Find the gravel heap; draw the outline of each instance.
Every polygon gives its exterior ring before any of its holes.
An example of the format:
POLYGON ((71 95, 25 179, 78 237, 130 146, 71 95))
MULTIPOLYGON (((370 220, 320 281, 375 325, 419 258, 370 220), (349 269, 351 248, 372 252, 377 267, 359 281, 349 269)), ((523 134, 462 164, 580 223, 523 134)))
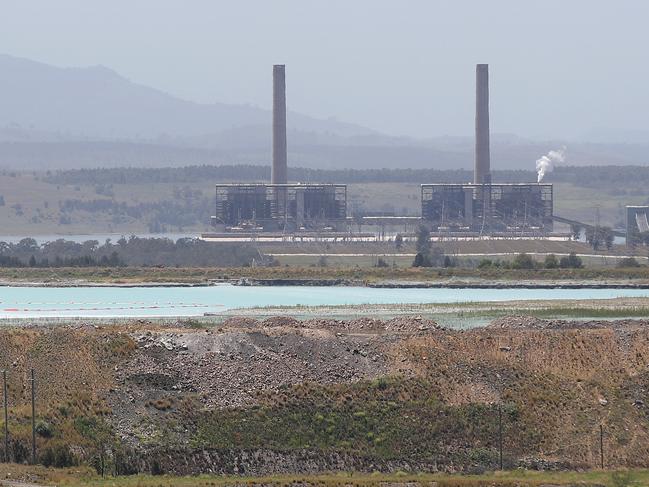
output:
POLYGON ((628 319, 618 320, 589 320, 585 321, 573 320, 554 320, 542 319, 531 316, 506 316, 494 320, 486 327, 492 329, 534 329, 538 330, 563 329, 590 329, 640 327, 649 326, 649 321, 628 319))
POLYGON ((350 331, 371 333, 384 332, 416 333, 437 330, 444 330, 444 328, 434 321, 420 316, 404 316, 386 320, 365 317, 348 320, 324 319, 312 319, 301 321, 288 316, 278 316, 260 320, 244 317, 232 317, 222 323, 223 328, 249 328, 256 329, 279 328, 286 328, 320 330, 328 330, 340 332, 350 332, 350 331))

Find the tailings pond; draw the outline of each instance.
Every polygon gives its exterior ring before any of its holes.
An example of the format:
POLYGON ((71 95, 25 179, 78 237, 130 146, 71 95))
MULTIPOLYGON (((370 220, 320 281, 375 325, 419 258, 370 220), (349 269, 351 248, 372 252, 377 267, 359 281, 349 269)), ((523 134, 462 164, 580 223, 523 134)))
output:
POLYGON ((313 287, 307 286, 253 287, 226 285, 204 287, 135 287, 131 288, 109 287, 0 287, 0 319, 33 318, 94 317, 100 318, 152 317, 193 317, 214 314, 231 309, 277 306, 318 306, 380 304, 412 304, 478 302, 499 302, 517 300, 557 300, 562 299, 583 300, 606 299, 621 297, 649 297, 649 289, 624 289, 610 288, 588 289, 520 289, 472 288, 396 289, 356 287, 313 287))

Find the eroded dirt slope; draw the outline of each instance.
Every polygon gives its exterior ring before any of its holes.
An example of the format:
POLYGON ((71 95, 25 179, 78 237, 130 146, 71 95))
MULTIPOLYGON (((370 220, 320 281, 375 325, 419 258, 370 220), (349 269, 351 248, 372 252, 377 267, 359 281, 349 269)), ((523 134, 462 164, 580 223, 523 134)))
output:
POLYGON ((248 319, 232 319, 217 328, 160 327, 143 321, 124 328, 75 326, 54 328, 4 329, 0 332, 0 369, 8 369, 11 411, 12 455, 21 461, 29 441, 29 368, 36 368, 40 418, 39 451, 55 459, 64 450, 77 459, 92 459, 102 438, 109 437, 116 468, 144 470, 154 467, 191 474, 199 471, 246 472, 278 472, 299 469, 301 453, 318 459, 313 470, 354 468, 371 469, 436 468, 450 470, 493 467, 497 457, 497 410, 503 411, 506 462, 533 467, 594 466, 599 462, 599 426, 604 425, 607 465, 646 466, 649 455, 649 323, 641 321, 574 323, 516 317, 501 319, 486 328, 462 331, 444 329, 431 322, 414 317, 383 321, 367 319, 353 321, 273 319, 260 322, 248 319))

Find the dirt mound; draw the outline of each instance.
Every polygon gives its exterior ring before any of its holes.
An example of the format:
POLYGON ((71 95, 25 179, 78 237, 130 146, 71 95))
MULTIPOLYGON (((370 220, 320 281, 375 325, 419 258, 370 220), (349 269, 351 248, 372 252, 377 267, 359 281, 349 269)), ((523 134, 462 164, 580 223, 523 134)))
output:
POLYGON ((635 320, 631 319, 617 320, 554 320, 542 319, 532 316, 523 316, 507 316, 495 319, 486 327, 490 329, 529 329, 542 330, 575 329, 590 329, 613 328, 618 329, 649 326, 649 321, 645 320, 635 320))
MULTIPOLYGON (((39 437, 39 449, 45 451, 50 442, 63 441, 80 451, 79 445, 89 448, 76 426, 80 417, 109 423, 117 439, 130 448, 181 446, 191 458, 196 441, 208 448, 284 448, 292 454, 291 448, 308 443, 319 452, 344 452, 354 448, 385 459, 385 451, 397 459, 404 443, 423 452, 421 458, 434 458, 466 466, 485 456, 485 464, 493 468, 496 415, 495 403, 503 406, 506 452, 512 463, 531 457, 542 468, 559 459, 573 466, 598 464, 600 425, 604 424, 610 465, 645 466, 649 455, 649 322, 644 320, 592 321, 575 322, 514 316, 494 320, 488 328, 449 331, 420 316, 384 320, 368 318, 349 320, 318 319, 300 321, 284 316, 262 321, 237 317, 212 329, 129 326, 93 327, 83 326, 0 330, 0 369, 8 368, 12 426, 16 441, 29 446, 29 368, 36 368, 39 418, 51 425, 52 438, 39 437), (283 432, 292 432, 283 440, 273 443, 283 432)), ((344 468, 327 462, 321 469, 344 468)), ((211 468, 209 459, 196 470, 211 468)))
POLYGON ((257 326, 259 321, 253 318, 236 316, 232 317, 226 319, 222 324, 223 327, 234 328, 249 328, 257 326))
POLYGON ((292 317, 288 316, 276 316, 265 319, 259 324, 265 328, 282 327, 286 327, 297 328, 302 326, 300 321, 292 317))
POLYGON ((260 320, 244 317, 233 317, 223 322, 223 328, 243 328, 252 329, 285 328, 296 329, 325 330, 337 332, 376 333, 419 333, 445 329, 434 321, 420 316, 404 316, 393 318, 389 320, 382 320, 374 318, 364 317, 346 320, 312 318, 307 320, 300 320, 287 316, 278 316, 260 320))
POLYGON ((512 329, 522 328, 529 329, 544 329, 549 327, 549 321, 530 316, 520 315, 522 316, 505 316, 491 321, 487 328, 512 329))
POLYGON ((437 330, 443 330, 447 329, 436 322, 432 320, 423 318, 420 316, 411 317, 405 316, 394 318, 385 322, 385 328, 387 331, 408 332, 423 332, 437 330))

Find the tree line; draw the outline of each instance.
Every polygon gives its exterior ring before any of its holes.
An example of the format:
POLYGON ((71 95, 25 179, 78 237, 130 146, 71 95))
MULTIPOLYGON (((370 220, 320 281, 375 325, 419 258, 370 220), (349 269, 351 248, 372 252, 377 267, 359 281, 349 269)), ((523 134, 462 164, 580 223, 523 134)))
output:
MULTIPOLYGON (((82 184, 91 185, 171 183, 180 184, 202 182, 206 180, 225 181, 265 182, 270 180, 270 167, 259 165, 233 165, 215 166, 203 165, 174 168, 109 168, 64 170, 46 173, 44 180, 53 184, 82 184)), ((342 183, 387 182, 420 183, 424 181, 452 183, 466 182, 472 180, 472 171, 463 169, 449 170, 423 169, 345 169, 333 170, 289 167, 289 179, 295 181, 321 183, 342 183)), ((535 180, 536 176, 533 171, 499 171, 494 173, 495 181, 528 182, 535 180)))
MULTIPOLYGON (((478 269, 498 268, 509 269, 537 269, 541 268, 550 269, 555 269, 582 268, 583 264, 582 259, 574 253, 558 258, 553 253, 546 256, 544 262, 537 262, 529 254, 521 253, 515 256, 511 262, 507 261, 495 260, 485 258, 480 261, 477 266, 478 269)), ((456 267, 458 264, 457 260, 445 254, 441 248, 433 246, 431 242, 431 235, 429 229, 423 225, 417 230, 416 241, 416 253, 411 267, 456 267)), ((397 242, 395 238, 395 247, 400 248, 402 244, 402 239, 397 242)), ((634 266, 632 262, 625 262, 629 268, 634 266)))
MULTIPOLYGON (((270 177, 270 165, 193 165, 184 167, 146 168, 135 168, 131 167, 63 170, 53 172, 49 171, 44 175, 44 180, 53 184, 88 184, 95 185, 155 183, 173 183, 177 184, 202 182, 206 180, 221 181, 268 181, 270 177)), ((467 169, 410 169, 406 168, 388 169, 317 169, 294 167, 289 167, 289 179, 295 181, 325 183, 329 182, 342 183, 398 182, 403 183, 464 183, 472 180, 472 171, 467 169)), ((634 185, 649 183, 649 167, 641 166, 560 166, 546 175, 545 182, 565 182, 583 186, 611 188, 622 187, 630 182, 634 185)), ((494 182, 536 182, 536 172, 531 170, 495 170, 492 174, 494 182)))
POLYGON ((192 238, 181 238, 176 241, 166 238, 143 238, 132 236, 119 238, 115 243, 108 239, 102 244, 95 240, 89 240, 82 243, 61 239, 41 244, 32 238, 25 238, 16 243, 0 242, 0 267, 109 267, 132 266, 209 267, 248 266, 254 262, 263 262, 264 258, 253 246, 244 244, 212 243, 192 238))

